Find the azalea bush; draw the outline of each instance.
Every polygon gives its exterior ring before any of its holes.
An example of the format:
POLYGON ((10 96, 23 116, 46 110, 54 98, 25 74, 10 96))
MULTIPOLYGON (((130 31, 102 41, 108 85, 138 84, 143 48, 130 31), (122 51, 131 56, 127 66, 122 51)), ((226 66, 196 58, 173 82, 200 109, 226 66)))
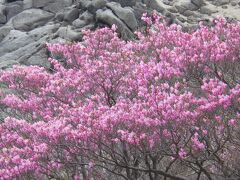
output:
POLYGON ((144 31, 136 33, 137 40, 127 42, 118 37, 117 27, 99 29, 93 32, 85 31, 84 41, 78 43, 64 44, 47 44, 48 48, 51 53, 62 57, 66 63, 61 63, 56 59, 50 58, 53 67, 51 71, 35 66, 17 66, 1 72, 0 79, 2 84, 1 101, 2 119, 0 125, 0 179, 113 179, 124 179, 128 180, 143 179, 157 180, 162 179, 184 179, 190 176, 196 179, 231 178, 240 178, 240 172, 240 61, 240 22, 228 23, 222 18, 214 19, 212 28, 200 24, 197 30, 190 32, 185 32, 176 24, 169 26, 157 14, 150 17, 144 15, 143 19, 147 25, 144 31))

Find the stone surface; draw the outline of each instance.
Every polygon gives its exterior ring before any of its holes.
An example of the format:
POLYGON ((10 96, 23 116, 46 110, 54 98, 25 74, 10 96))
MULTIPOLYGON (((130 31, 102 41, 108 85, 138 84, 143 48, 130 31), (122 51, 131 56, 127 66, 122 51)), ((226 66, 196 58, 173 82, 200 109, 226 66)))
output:
POLYGON ((59 26, 59 24, 54 24, 50 25, 47 25, 33 30, 28 32, 22 32, 18 30, 11 30, 5 37, 2 41, 1 43, 0 50, 0 66, 4 67, 13 63, 18 63, 30 65, 31 64, 37 64, 45 67, 49 67, 49 65, 46 58, 41 51, 44 47, 50 36, 56 31, 59 26), (37 60, 34 60, 34 56, 35 58, 37 60), (10 61, 11 63, 7 62, 10 61))
POLYGON ((81 9, 86 10, 87 8, 91 3, 91 1, 81 0, 79 0, 78 5, 79 9, 81 9))
POLYGON ((183 0, 185 1, 181 1, 176 7, 179 11, 181 14, 182 13, 184 12, 180 12, 182 10, 179 10, 179 5, 183 10, 183 11, 187 10, 194 11, 200 8, 194 4, 189 0, 183 0))
POLYGON ((23 3, 23 5, 24 9, 28 9, 33 7, 33 0, 24 0, 23 3))
POLYGON ((134 37, 134 36, 130 29, 115 15, 114 14, 110 9, 104 10, 101 9, 96 12, 96 16, 97 20, 98 20, 107 24, 110 26, 112 26, 114 23, 118 28, 118 30, 121 34, 122 38, 126 39, 130 39, 134 37))
POLYGON ((104 8, 107 2, 106 0, 92 0, 91 3, 90 2, 87 6, 87 10, 92 13, 94 14, 98 9, 104 8))
POLYGON ((113 2, 109 2, 111 3, 107 3, 107 7, 111 9, 116 16, 117 14, 117 17, 123 21, 131 30, 136 30, 138 26, 138 24, 135 16, 133 12, 133 9, 132 9, 128 7, 122 8, 120 5, 120 4, 113 2))
POLYGON ((6 11, 6 6, 0 4, 0 24, 3 24, 7 22, 6 11))
POLYGON ((198 7, 201 7, 204 3, 204 1, 202 0, 191 0, 191 4, 192 3, 198 7))
POLYGON ((12 4, 6 6, 6 11, 5 9, 6 13, 7 19, 8 20, 13 17, 19 13, 23 11, 23 4, 14 4, 16 3, 12 4))
POLYGON ((51 66, 50 62, 46 59, 48 59, 47 49, 46 46, 41 46, 40 50, 38 51, 34 54, 24 61, 23 62, 24 65, 35 65, 42 66, 49 69, 51 66))
POLYGON ((79 10, 76 8, 70 8, 70 9, 64 12, 64 15, 63 20, 68 21, 66 22, 71 22, 78 18, 79 16, 79 10))
POLYGON ((183 15, 186 16, 190 16, 194 15, 194 12, 189 10, 187 10, 183 12, 183 15))
POLYGON ((86 11, 80 15, 79 18, 81 20, 85 21, 86 23, 90 23, 94 21, 94 17, 93 14, 92 14, 88 11, 86 11))
POLYGON ((3 24, 7 22, 7 17, 5 15, 1 14, 0 15, 0 24, 3 24))
POLYGON ((217 12, 217 10, 213 10, 205 6, 204 6, 200 8, 200 13, 210 15, 213 13, 217 12))
POLYGON ((12 67, 14 65, 19 64, 17 61, 13 60, 6 60, 8 61, 4 61, 0 62, 0 69, 6 69, 12 67))
POLYGON ((229 0, 217 0, 213 2, 215 3, 214 4, 218 6, 221 6, 229 3, 229 0))
POLYGON ((154 9, 162 13, 163 13, 167 10, 166 9, 163 2, 159 0, 143 0, 144 4, 149 8, 154 9))
POLYGON ((88 23, 86 21, 79 19, 75 19, 77 20, 73 21, 72 25, 77 28, 82 28, 88 23))
POLYGON ((58 31, 57 30, 56 35, 64 39, 71 41, 71 42, 76 41, 80 41, 82 38, 82 34, 81 32, 77 32, 72 29, 71 26, 66 26, 68 27, 60 27, 58 31))
POLYGON ((40 9, 30 9, 22 12, 15 16, 12 21, 13 25, 14 28, 19 30, 28 31, 33 29, 39 26, 43 25, 54 16, 52 13, 47 12, 40 9))
POLYGON ((130 6, 131 7, 135 5, 136 4, 136 0, 111 0, 119 3, 120 3, 122 7, 130 6))
POLYGON ((2 26, 4 27, 0 27, 0 42, 3 40, 12 29, 12 27, 10 26, 2 26))
POLYGON ((32 6, 35 8, 40 8, 48 5, 50 3, 55 1, 53 0, 32 0, 32 6))

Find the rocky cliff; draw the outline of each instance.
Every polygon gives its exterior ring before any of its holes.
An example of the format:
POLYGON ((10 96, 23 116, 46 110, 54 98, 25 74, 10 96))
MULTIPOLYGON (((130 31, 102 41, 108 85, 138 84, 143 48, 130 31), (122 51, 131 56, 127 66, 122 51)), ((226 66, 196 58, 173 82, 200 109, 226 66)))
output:
POLYGON ((37 65, 43 66, 48 68, 50 65, 46 59, 49 55, 45 47, 45 42, 57 42, 80 41, 82 37, 82 29, 93 29, 105 26, 117 25, 122 38, 129 39, 134 37, 133 32, 137 30, 142 25, 140 19, 143 12, 150 12, 154 9, 168 18, 170 23, 177 23, 186 28, 195 27, 199 21, 207 21, 219 15, 225 17, 229 20, 240 19, 240 0, 24 0, 20 1, 10 0, 0 0, 0 68, 4 69, 14 64, 37 65))

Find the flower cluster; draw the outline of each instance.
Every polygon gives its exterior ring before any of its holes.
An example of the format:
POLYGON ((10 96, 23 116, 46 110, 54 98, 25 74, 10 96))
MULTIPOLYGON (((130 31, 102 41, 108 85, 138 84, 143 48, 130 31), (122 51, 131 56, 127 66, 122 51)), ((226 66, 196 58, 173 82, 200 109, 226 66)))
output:
POLYGON ((94 32, 86 31, 83 42, 68 44, 47 44, 49 50, 54 54, 61 54, 67 62, 61 63, 53 58, 48 58, 54 67, 51 73, 40 67, 34 66, 25 67, 17 66, 0 73, 0 82, 9 90, 1 94, 0 104, 5 118, 0 125, 0 179, 46 179, 50 178, 61 179, 84 179, 91 178, 114 179, 113 175, 128 179, 135 179, 146 176, 151 179, 157 179, 161 176, 168 178, 183 179, 181 171, 190 172, 195 172, 199 177, 203 174, 210 179, 211 173, 236 177, 240 166, 234 158, 238 158, 239 154, 234 157, 230 152, 239 148, 240 92, 240 35, 240 22, 230 24, 221 18, 214 20, 215 27, 206 27, 202 25, 194 32, 185 32, 177 25, 167 26, 163 20, 154 14, 151 18, 144 14, 143 18, 151 28, 146 32, 137 32, 138 40, 127 42, 119 38, 116 32, 116 27, 99 29, 94 32))

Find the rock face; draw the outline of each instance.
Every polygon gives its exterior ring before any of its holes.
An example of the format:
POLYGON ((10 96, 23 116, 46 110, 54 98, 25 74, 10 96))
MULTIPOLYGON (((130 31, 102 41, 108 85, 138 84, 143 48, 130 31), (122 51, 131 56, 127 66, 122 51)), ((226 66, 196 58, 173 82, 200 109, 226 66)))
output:
POLYGON ((96 19, 102 22, 106 23, 110 26, 114 25, 113 24, 117 25, 118 28, 122 36, 122 38, 127 40, 128 39, 132 39, 134 36, 130 29, 113 13, 110 9, 104 10, 101 9, 96 12, 96 19))
POLYGON ((95 29, 99 27, 117 25, 117 29, 121 37, 127 40, 135 37, 133 32, 145 24, 141 22, 141 17, 144 12, 149 12, 156 10, 168 19, 169 23, 177 23, 181 25, 186 29, 196 26, 199 21, 204 20, 208 20, 220 15, 227 17, 230 19, 236 19, 240 20, 240 0, 0 0, 0 68, 7 68, 14 64, 39 65, 49 68, 50 66, 47 60, 48 54, 45 44, 47 42, 59 42, 80 41, 82 38, 82 29, 95 29))
POLYGON ((107 7, 111 9, 115 15, 117 15, 119 19, 120 19, 132 30, 136 30, 138 26, 138 24, 136 18, 134 14, 133 9, 132 9, 129 7, 124 7, 124 8, 118 3, 113 2, 109 2, 108 4, 107 2, 107 7))
POLYGON ((39 9, 28 9, 30 10, 26 10, 20 13, 14 17, 13 17, 12 21, 14 29, 20 30, 27 31, 31 30, 39 26, 43 25, 50 19, 54 16, 53 14, 43 10, 39 9))

